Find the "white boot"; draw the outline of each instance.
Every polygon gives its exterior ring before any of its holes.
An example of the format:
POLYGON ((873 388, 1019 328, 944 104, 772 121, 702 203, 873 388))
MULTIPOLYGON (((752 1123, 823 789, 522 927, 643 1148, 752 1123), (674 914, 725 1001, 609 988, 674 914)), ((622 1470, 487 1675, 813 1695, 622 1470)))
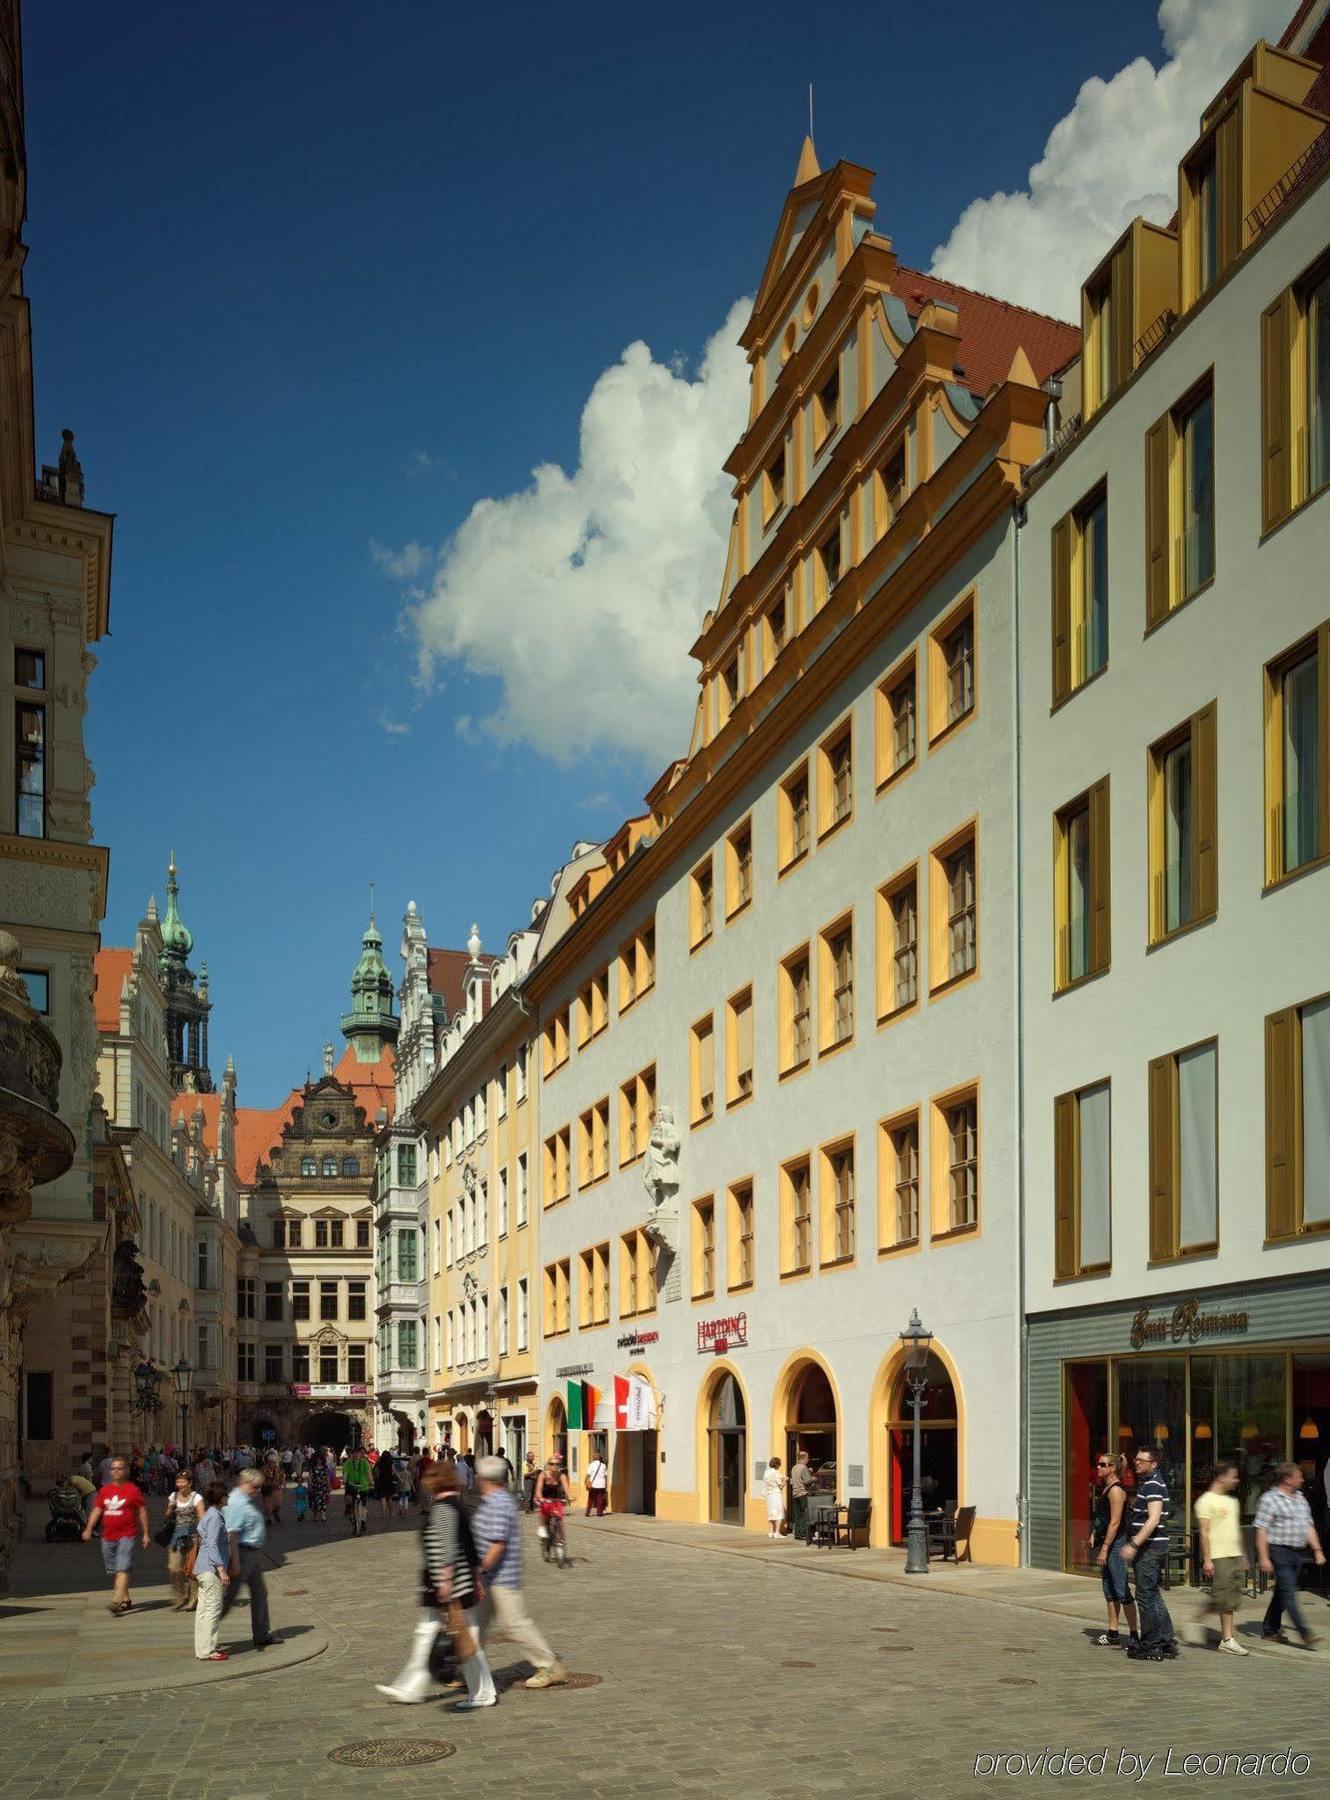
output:
POLYGON ((393 1685, 376 1684, 377 1690, 393 1701, 410 1704, 419 1703, 429 1698, 433 1686, 429 1666, 430 1655, 438 1630, 438 1622, 432 1619, 417 1624, 408 1663, 393 1685))
POLYGON ((472 1710, 494 1706, 497 1702, 497 1695, 490 1667, 483 1651, 478 1649, 474 1655, 460 1666, 467 1690, 467 1696, 456 1704, 455 1711, 472 1710))

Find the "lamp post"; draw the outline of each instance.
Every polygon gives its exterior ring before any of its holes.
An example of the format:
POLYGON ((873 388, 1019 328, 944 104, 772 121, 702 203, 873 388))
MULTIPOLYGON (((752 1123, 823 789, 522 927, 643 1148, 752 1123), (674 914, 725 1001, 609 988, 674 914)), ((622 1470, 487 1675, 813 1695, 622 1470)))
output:
POLYGON ((913 1415, 913 1473, 905 1573, 916 1574, 928 1572, 927 1528, 923 1512, 921 1486, 921 1434, 920 1415, 928 1387, 927 1364, 932 1334, 921 1324, 917 1308, 912 1310, 909 1326, 899 1334, 905 1348, 904 1369, 910 1393, 913 1415))
POLYGON ((182 1355, 177 1364, 172 1367, 171 1374, 174 1382, 177 1401, 182 1413, 182 1451, 184 1462, 189 1463, 189 1414, 194 1372, 188 1360, 182 1355))
POLYGON ((134 1393, 133 1409, 146 1416, 160 1411, 161 1403, 159 1391, 162 1373, 146 1356, 133 1369, 134 1393))

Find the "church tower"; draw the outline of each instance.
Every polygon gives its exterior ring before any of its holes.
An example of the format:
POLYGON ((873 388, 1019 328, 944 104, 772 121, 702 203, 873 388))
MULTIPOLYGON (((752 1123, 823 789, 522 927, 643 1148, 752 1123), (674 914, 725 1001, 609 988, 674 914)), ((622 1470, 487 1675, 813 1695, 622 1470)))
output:
POLYGON ((358 1062, 364 1064, 378 1063, 386 1049, 396 1044, 401 1021, 393 1011, 394 990, 391 976, 382 957, 382 940, 372 915, 362 941, 362 953, 352 978, 352 1007, 340 1020, 341 1031, 353 1048, 358 1062))
POLYGON ((187 963, 195 941, 178 912, 179 885, 173 851, 168 865, 166 914, 161 921, 161 977, 166 1003, 167 1054, 172 1085, 176 1092, 213 1093, 214 1084, 208 1065, 207 1035, 210 1004, 206 963, 202 965, 197 982, 187 963))

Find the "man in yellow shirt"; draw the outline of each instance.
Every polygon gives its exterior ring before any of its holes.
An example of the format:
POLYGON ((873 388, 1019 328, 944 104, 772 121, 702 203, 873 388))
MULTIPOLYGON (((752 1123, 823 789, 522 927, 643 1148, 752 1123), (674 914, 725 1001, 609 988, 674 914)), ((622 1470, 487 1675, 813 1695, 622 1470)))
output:
POLYGON ((1250 1653, 1233 1638, 1235 1612, 1241 1596, 1243 1576, 1248 1566, 1242 1542, 1240 1506, 1235 1494, 1239 1478, 1238 1465, 1230 1460, 1217 1463, 1210 1488, 1195 1502, 1194 1510, 1200 1534, 1203 1574, 1211 1583, 1212 1604, 1219 1613, 1221 1633, 1218 1651, 1243 1657, 1250 1653))

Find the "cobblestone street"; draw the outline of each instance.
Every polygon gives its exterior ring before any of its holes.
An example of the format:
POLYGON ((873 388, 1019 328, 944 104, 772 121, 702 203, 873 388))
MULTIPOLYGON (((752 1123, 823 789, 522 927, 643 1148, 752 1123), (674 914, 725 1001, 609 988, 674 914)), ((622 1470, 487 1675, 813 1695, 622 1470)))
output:
MULTIPOLYGON (((284 1526, 273 1534, 273 1624, 279 1634, 311 1625, 328 1648, 295 1667, 266 1666, 247 1646, 243 1610, 222 1634, 238 1650, 222 1681, 178 1689, 173 1677, 194 1675, 188 1620, 175 1620, 180 1656, 159 1653, 147 1692, 36 1694, 7 1676, 0 1720, 0 1794, 64 1800, 73 1793, 124 1796, 269 1797, 362 1793, 382 1775, 329 1763, 337 1746, 380 1737, 436 1738, 457 1746, 451 1758, 389 1776, 393 1793, 477 1791, 496 1782, 526 1796, 772 1795, 943 1796, 972 1791, 977 1755, 1061 1749, 1107 1754, 1112 1777, 1122 1752, 1174 1757, 1214 1751, 1303 1752, 1313 1761, 1309 1777, 1282 1779, 1281 1792, 1324 1792, 1330 1757, 1324 1654, 1260 1649, 1244 1662, 1190 1648, 1176 1664, 1136 1666, 1089 1643, 1100 1614, 1089 1583, 1081 1612, 962 1592, 954 1575, 908 1588, 853 1561, 723 1531, 673 1541, 649 1520, 572 1521, 573 1564, 562 1572, 540 1564, 531 1534, 527 1560, 531 1609, 572 1670, 604 1677, 585 1691, 509 1692, 493 1711, 457 1716, 446 1699, 409 1709, 385 1703, 373 1689, 397 1670, 412 1622, 417 1550, 413 1528, 395 1524, 355 1543, 337 1529, 284 1526)), ((139 1588, 144 1613, 117 1621, 104 1612, 96 1553, 67 1545, 60 1568, 66 1582, 82 1554, 92 1588, 84 1632, 105 1664, 123 1647, 127 1669, 164 1589, 139 1588)), ((0 1607, 0 1633, 43 1606, 32 1571, 53 1566, 43 1547, 30 1546, 15 1591, 0 1607)), ((508 1645, 495 1644, 495 1671, 526 1672, 508 1645)), ((1200 1775, 1185 1790, 1193 1795, 1227 1788, 1200 1775)), ((1249 1602, 1243 1621, 1249 1643, 1260 1611, 1249 1602)))

